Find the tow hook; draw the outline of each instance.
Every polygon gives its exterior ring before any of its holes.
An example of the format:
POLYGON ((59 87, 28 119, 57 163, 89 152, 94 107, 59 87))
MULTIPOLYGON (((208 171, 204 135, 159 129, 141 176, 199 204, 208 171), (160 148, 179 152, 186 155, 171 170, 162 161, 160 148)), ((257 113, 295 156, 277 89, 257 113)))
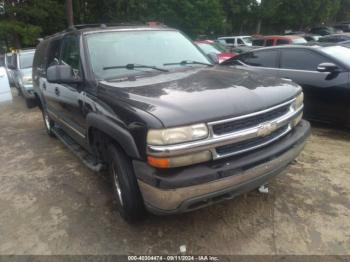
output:
POLYGON ((261 185, 258 189, 259 193, 264 194, 268 194, 269 192, 268 184, 263 184, 265 185, 261 185))

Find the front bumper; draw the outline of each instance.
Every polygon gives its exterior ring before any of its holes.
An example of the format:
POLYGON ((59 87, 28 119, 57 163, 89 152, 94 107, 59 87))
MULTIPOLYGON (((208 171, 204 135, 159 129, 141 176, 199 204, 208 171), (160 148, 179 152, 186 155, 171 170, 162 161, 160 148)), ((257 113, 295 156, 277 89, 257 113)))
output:
POLYGON ((151 167, 145 163, 138 161, 134 161, 134 167, 138 182, 146 207, 150 212, 158 214, 168 214, 185 212, 197 209, 223 200, 232 198, 238 195, 256 188, 265 183, 272 177, 282 172, 301 152, 310 133, 310 124, 303 120, 293 131, 283 138, 272 144, 263 148, 250 153, 201 164, 189 167, 171 170, 159 170, 151 167))

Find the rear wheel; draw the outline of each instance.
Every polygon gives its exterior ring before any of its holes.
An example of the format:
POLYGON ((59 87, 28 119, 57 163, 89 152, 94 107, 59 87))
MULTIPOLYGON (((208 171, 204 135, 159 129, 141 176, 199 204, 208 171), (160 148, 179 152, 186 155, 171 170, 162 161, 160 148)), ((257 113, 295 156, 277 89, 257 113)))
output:
POLYGON ((53 120, 50 117, 47 112, 45 108, 43 108, 42 113, 45 127, 47 132, 49 136, 54 137, 55 137, 54 132, 53 134, 52 128, 53 128, 55 124, 53 120))
POLYGON ((135 222, 143 219, 145 215, 145 210, 144 206, 143 201, 133 169, 131 161, 126 155, 119 147, 114 145, 110 145, 108 149, 109 159, 109 168, 113 183, 114 193, 114 197, 117 203, 117 208, 123 218, 128 222, 135 222))

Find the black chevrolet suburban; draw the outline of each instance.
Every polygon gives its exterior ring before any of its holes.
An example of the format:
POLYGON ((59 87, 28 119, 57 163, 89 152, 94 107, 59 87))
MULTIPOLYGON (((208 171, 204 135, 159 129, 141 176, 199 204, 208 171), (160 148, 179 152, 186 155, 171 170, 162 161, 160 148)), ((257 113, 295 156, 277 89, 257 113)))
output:
POLYGON ((95 171, 108 170, 111 174, 117 206, 124 219, 131 221, 141 218, 145 210, 158 214, 169 214, 194 210, 227 199, 265 184, 272 177, 282 172, 300 153, 310 132, 310 124, 302 119, 303 103, 303 94, 300 86, 290 81, 267 77, 243 70, 233 70, 216 64, 199 50, 185 35, 174 29, 163 27, 131 26, 79 26, 46 38, 38 45, 35 55, 33 69, 33 81, 36 99, 43 115, 44 123, 49 135, 57 137, 89 167, 95 171))

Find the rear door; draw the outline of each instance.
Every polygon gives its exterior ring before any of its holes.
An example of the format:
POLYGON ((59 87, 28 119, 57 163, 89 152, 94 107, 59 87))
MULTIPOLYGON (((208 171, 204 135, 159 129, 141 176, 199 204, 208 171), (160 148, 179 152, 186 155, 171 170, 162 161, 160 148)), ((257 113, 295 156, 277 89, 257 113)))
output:
POLYGON ((341 121, 344 116, 344 108, 349 107, 349 105, 344 105, 348 103, 349 89, 348 83, 349 81, 349 74, 346 70, 332 77, 329 77, 330 73, 322 73, 317 71, 318 65, 325 62, 335 63, 337 62, 315 51, 308 49, 292 49, 281 49, 279 76, 283 78, 288 78, 301 85, 303 88, 305 96, 305 114, 307 118, 333 122, 334 121, 341 121))
POLYGON ((251 52, 241 55, 238 59, 242 64, 242 68, 246 69, 250 68, 254 71, 267 75, 277 76, 278 73, 277 68, 278 70, 279 53, 278 49, 274 50, 264 50, 251 52))

